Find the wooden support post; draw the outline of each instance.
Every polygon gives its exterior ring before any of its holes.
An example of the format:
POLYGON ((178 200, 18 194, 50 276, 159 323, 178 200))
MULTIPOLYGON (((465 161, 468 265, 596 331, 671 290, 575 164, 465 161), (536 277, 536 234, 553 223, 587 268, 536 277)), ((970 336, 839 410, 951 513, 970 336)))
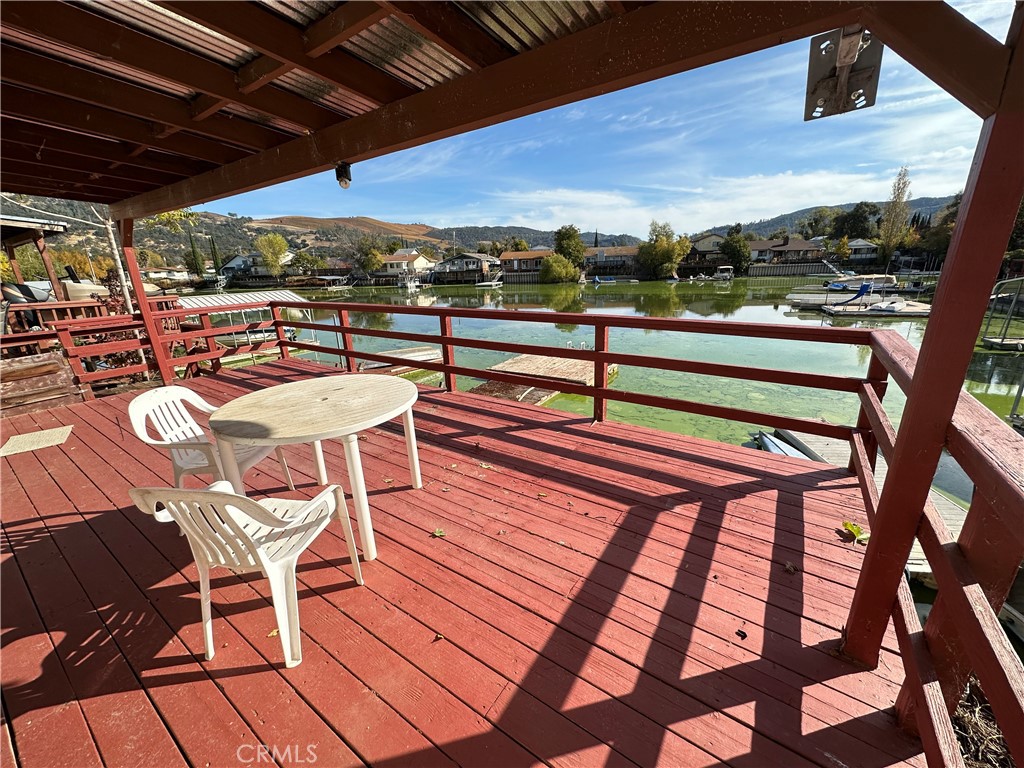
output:
MULTIPOLYGON (((346 331, 349 327, 349 314, 347 310, 340 308, 337 312, 339 328, 344 329, 341 331, 342 350, 349 351, 353 351, 352 340, 352 334, 346 331)), ((356 373, 358 369, 357 363, 354 357, 348 356, 344 357, 346 371, 352 373, 356 373)))
MULTIPOLYGON (((955 408, 978 334, 1024 192, 1024 151, 1020 139, 1024 132, 1024 53, 1017 45, 1011 59, 998 111, 984 122, 960 209, 960 214, 937 291, 872 532, 846 626, 845 654, 870 667, 877 666, 881 643, 942 450, 947 428, 955 408)), ((1023 14, 1016 13, 1009 37, 1015 44, 1023 14)))
POLYGON ((5 245, 4 247, 7 254, 10 266, 16 283, 24 283, 24 279, 17 261, 16 252, 16 248, 11 245, 5 245))
MULTIPOLYGON (((153 358, 160 376, 164 384, 171 384, 175 379, 174 370, 169 356, 160 340, 161 332, 161 324, 153 315, 152 305, 146 299, 140 270, 133 245, 134 231, 134 219, 124 219, 117 222, 121 238, 121 245, 133 290, 138 300, 139 309, 149 342, 153 358)), ((115 252, 114 257, 119 258, 115 252)))
MULTIPOLYGON (((958 541, 958 545, 994 612, 999 613, 1018 573, 1024 552, 1012 543, 1017 539, 1006 531, 1004 522, 992 510, 980 490, 976 491, 958 541)), ((945 702, 950 713, 955 711, 972 671, 969 655, 960 636, 949 600, 941 589, 924 627, 924 636, 932 657, 945 702)), ((916 724, 914 692, 909 689, 909 680, 904 683, 896 703, 897 713, 904 727, 911 731, 916 724)))
MULTIPOLYGON (((608 352, 609 328, 607 324, 599 322, 594 325, 594 350, 598 353, 608 352)), ((595 361, 595 387, 604 390, 608 385, 608 366, 606 361, 602 359, 595 361)), ((595 422, 604 421, 607 415, 607 400, 599 395, 595 395, 593 406, 593 418, 595 422)))
POLYGON ((33 241, 40 255, 47 273, 51 286, 54 295, 59 302, 65 299, 62 286, 53 266, 45 241, 43 233, 36 229, 33 233, 33 241))
MULTIPOLYGON (((443 378, 445 389, 450 392, 456 391, 457 383, 455 374, 451 372, 451 368, 454 364, 454 351, 451 344, 447 341, 442 341, 442 361, 445 368, 443 378)), ((450 315, 443 313, 439 316, 440 324, 440 329, 442 337, 451 337, 452 333, 452 320, 450 315)))
MULTIPOLYGON (((874 471, 876 467, 878 442, 871 428, 871 423, 863 403, 858 414, 857 428, 864 436, 864 446, 870 467, 874 471)), ((888 373, 884 365, 874 352, 869 363, 867 377, 871 387, 881 402, 885 392, 888 373)), ((852 455, 848 467, 851 472, 856 471, 852 455)))

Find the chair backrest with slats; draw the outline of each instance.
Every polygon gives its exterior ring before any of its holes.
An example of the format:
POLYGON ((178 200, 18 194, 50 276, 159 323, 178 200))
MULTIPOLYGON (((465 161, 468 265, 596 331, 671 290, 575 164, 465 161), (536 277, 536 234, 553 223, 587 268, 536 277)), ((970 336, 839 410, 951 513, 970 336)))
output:
POLYGON ((240 571, 265 568, 265 557, 250 532, 262 529, 254 518, 267 515, 256 502, 241 496, 217 491, 165 488, 137 488, 130 491, 131 497, 140 508, 151 514, 161 507, 178 525, 187 537, 196 557, 202 557, 212 566, 217 565, 240 571), (254 506, 253 514, 246 514, 254 506))
MULTIPOLYGON (((209 411, 213 408, 198 394, 184 387, 172 385, 144 392, 133 399, 129 405, 129 415, 134 431, 141 440, 148 440, 150 426, 162 441, 172 442, 207 441, 205 434, 185 405, 190 404, 203 411, 209 411)), ((181 465, 193 464, 197 459, 196 452, 188 449, 171 449, 172 460, 181 465)))

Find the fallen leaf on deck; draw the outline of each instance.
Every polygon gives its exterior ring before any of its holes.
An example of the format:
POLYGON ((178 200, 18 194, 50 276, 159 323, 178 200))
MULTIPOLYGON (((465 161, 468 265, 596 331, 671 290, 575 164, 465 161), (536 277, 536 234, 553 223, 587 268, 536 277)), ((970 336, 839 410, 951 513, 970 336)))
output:
POLYGON ((430 534, 432 538, 442 538, 446 537, 446 532, 441 528, 436 529, 430 534))
POLYGON ((275 637, 279 635, 279 630, 275 628, 275 629, 271 630, 267 635, 267 637, 275 637))

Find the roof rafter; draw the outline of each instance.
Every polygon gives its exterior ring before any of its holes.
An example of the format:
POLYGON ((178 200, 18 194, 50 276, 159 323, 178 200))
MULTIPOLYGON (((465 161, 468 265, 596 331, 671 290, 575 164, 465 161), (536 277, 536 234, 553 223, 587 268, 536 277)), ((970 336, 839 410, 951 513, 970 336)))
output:
POLYGON ((183 178, 184 174, 172 174, 165 172, 130 166, 121 166, 112 169, 106 161, 54 149, 37 150, 30 146, 8 141, 4 136, 0 141, 5 164, 10 161, 25 163, 97 175, 133 180, 141 180, 151 184, 168 184, 183 178))
POLYGON ((83 9, 63 3, 5 2, 0 5, 0 18, 5 25, 86 51, 107 60, 114 61, 196 90, 227 103, 238 103, 269 115, 288 120, 307 129, 319 129, 338 121, 342 116, 314 104, 300 96, 279 89, 251 95, 242 92, 235 81, 236 73, 231 69, 83 9))
POLYGON ((307 55, 302 31, 273 13, 253 4, 247 4, 245 12, 241 13, 234 3, 224 3, 207 0, 184 2, 180 0, 158 0, 159 5, 179 15, 199 23, 258 51, 262 54, 293 69, 299 69, 378 106, 409 96, 414 90, 382 71, 343 50, 335 49, 316 58, 307 55))
POLYGON ((378 3, 361 0, 349 0, 309 27, 304 34, 306 55, 315 58, 321 56, 389 15, 389 11, 378 3))
POLYGON ((388 6, 395 9, 402 21, 466 64, 472 69, 479 69, 499 62, 511 57, 514 52, 492 37, 471 18, 451 2, 387 2, 388 6))
POLYGON ((327 170, 342 161, 359 161, 694 68, 777 45, 858 21, 862 9, 858 3, 779 3, 738 2, 725 4, 667 3, 648 6, 608 20, 573 35, 409 97, 401 101, 275 148, 272 158, 262 154, 114 205, 117 218, 139 218, 156 212, 203 202, 327 170), (707 29, 721 30, 713 37, 702 32, 707 29), (563 62, 572 60, 575 65, 567 71, 563 62))
POLYGON ((37 92, 4 82, 0 90, 0 99, 3 103, 4 113, 31 123, 37 122, 138 145, 138 152, 150 147, 160 150, 222 165, 246 157, 249 153, 206 138, 182 133, 161 139, 156 136, 157 125, 146 121, 127 117, 120 113, 53 94, 42 99, 37 92))
POLYGON ((95 183, 110 190, 125 193, 140 193, 152 188, 151 184, 141 181, 61 168, 51 164, 44 164, 11 160, 5 160, 3 170, 4 175, 32 177, 63 183, 82 184, 90 184, 95 183))
POLYGON ((39 54, 4 44, 0 46, 0 80, 97 106, 103 106, 135 117, 203 135, 249 149, 267 149, 288 140, 288 136, 243 119, 215 116, 203 121, 193 120, 187 103, 183 100, 78 67, 70 67, 63 63, 39 54))
POLYGON ((993 114, 998 106, 1010 60, 1009 49, 946 4, 897 1, 873 4, 865 9, 865 26, 916 68, 977 114, 984 118, 993 114))
POLYGON ((0 134, 5 142, 24 145, 41 155, 49 147, 58 147, 65 152, 88 158, 109 161, 112 168, 122 165, 153 170, 184 177, 192 176, 211 168, 213 164, 157 151, 137 153, 126 143, 83 135, 35 123, 25 122, 5 116, 0 122, 0 134))

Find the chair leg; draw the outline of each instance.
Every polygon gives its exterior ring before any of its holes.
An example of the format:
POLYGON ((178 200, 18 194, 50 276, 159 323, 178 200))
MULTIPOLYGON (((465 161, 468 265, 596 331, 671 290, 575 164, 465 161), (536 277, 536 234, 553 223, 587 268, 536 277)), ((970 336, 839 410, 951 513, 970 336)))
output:
POLYGON ((284 452, 282 447, 278 446, 275 450, 279 462, 284 474, 289 490, 296 490, 285 458, 284 452))
POLYGON ((295 571, 295 562, 273 564, 268 571, 267 575, 270 583, 272 599, 278 626, 278 631, 282 645, 286 667, 291 668, 297 666, 302 660, 295 571))
POLYGON ((338 518, 342 525, 345 538, 353 568, 355 580, 358 585, 364 585, 364 580, 362 574, 352 526, 348 514, 343 491, 339 485, 335 491, 336 503, 336 511, 338 518))
POLYGON ((197 567, 199 572, 202 619, 205 649, 205 658, 210 661, 214 657, 215 649, 213 641, 210 586, 209 571, 209 565, 205 562, 197 560, 197 567))

